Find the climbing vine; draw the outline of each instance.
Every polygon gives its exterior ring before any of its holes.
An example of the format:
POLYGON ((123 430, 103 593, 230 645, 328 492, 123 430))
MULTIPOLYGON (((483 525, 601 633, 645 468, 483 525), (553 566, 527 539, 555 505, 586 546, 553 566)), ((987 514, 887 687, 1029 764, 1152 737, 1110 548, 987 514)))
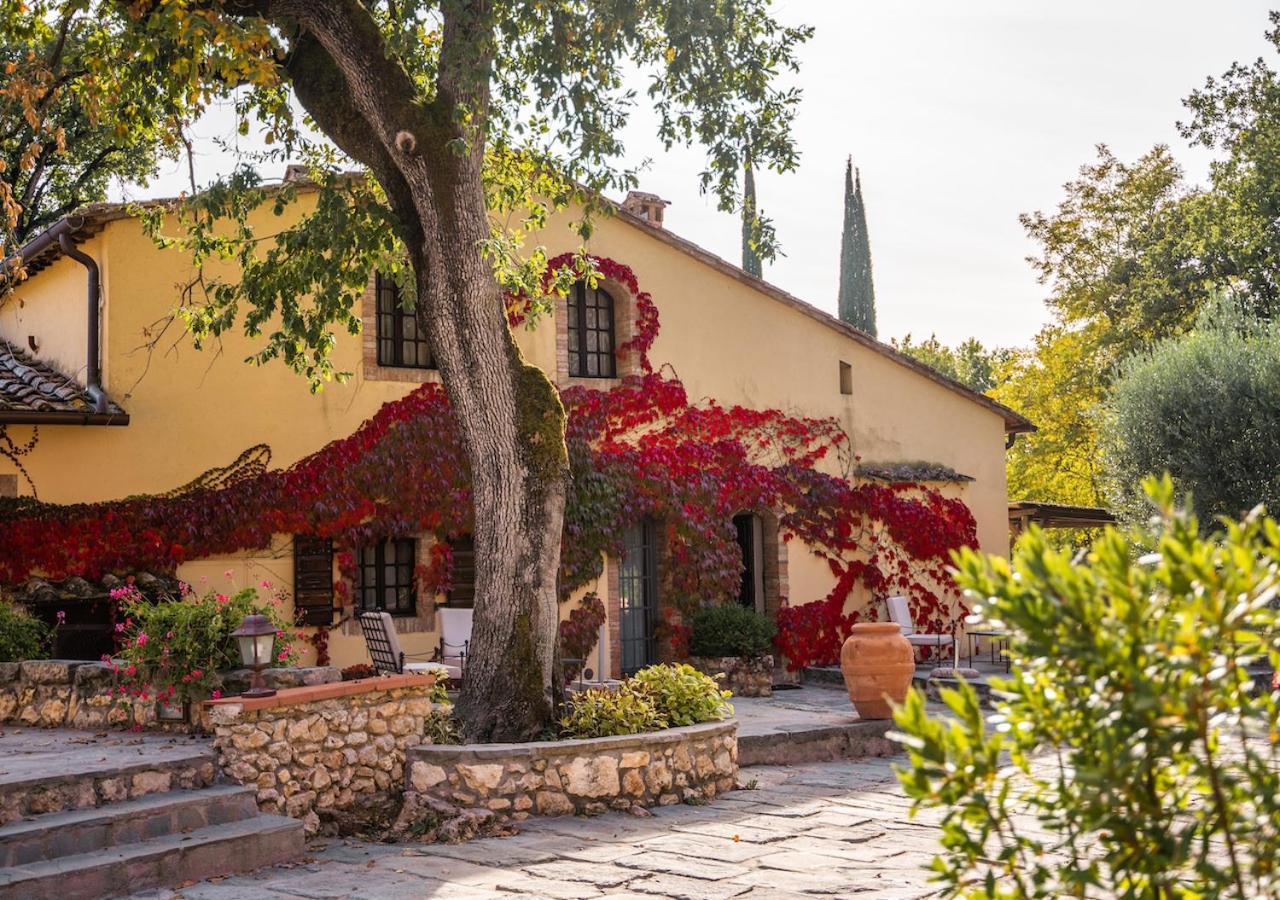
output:
MULTIPOLYGON (((832 661, 857 612, 846 612, 849 597, 859 583, 872 594, 901 593, 909 598, 917 623, 931 631, 946 628, 963 612, 946 569, 951 549, 976 542, 974 517, 963 503, 916 484, 854 484, 846 476, 854 460, 847 436, 836 421, 691 400, 673 371, 653 369, 647 355, 658 333, 658 311, 629 268, 610 259, 590 258, 595 273, 628 289, 637 306, 635 333, 618 351, 637 354, 639 372, 606 391, 577 386, 563 390, 572 480, 566 510, 560 583, 564 598, 601 577, 603 555, 621 556, 624 526, 648 516, 661 524, 665 544, 663 597, 678 611, 737 594, 742 562, 731 520, 739 511, 769 511, 777 516, 782 540, 799 540, 829 565, 837 581, 826 598, 806 598, 780 611, 778 646, 793 667, 832 661)), ((453 564, 447 541, 472 531, 469 470, 442 387, 428 383, 384 407, 352 433, 281 471, 237 465, 234 476, 195 482, 181 492, 78 506, 28 503, 1 514, 0 583, 16 583, 35 573, 54 579, 136 569, 171 571, 187 560, 268 547, 273 534, 306 534, 335 540, 342 603, 350 603, 349 584, 355 574, 355 548, 378 539, 431 533, 439 539, 418 575, 420 591, 428 595, 448 591, 453 564)), ((597 602, 561 630, 580 659, 604 609, 597 602)), ((548 283, 561 268, 581 263, 570 253, 549 262, 548 283)), ((509 316, 518 323, 525 307, 520 297, 508 297, 509 316)))

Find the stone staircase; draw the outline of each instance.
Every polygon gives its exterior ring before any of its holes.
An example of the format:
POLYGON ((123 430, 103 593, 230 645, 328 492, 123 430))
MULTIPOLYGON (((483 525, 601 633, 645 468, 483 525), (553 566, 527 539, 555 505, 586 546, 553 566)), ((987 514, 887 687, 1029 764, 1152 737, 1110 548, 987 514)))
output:
POLYGON ((82 737, 85 746, 73 744, 75 732, 32 732, 32 742, 45 735, 46 746, 32 758, 0 757, 0 843, 0 900, 97 900, 245 871, 294 859, 304 852, 303 825, 299 820, 259 813, 253 787, 214 783, 213 749, 199 741, 82 737), (67 744, 57 753, 59 733, 67 744))

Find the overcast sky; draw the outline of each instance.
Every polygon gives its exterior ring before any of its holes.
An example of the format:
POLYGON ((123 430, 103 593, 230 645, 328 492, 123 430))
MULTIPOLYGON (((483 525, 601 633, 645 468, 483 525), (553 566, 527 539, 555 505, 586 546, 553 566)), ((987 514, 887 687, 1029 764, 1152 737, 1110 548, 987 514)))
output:
MULTIPOLYGON (((879 0, 784 0, 775 6, 783 21, 815 25, 815 37, 801 50, 804 97, 796 125, 801 167, 788 175, 764 173, 757 177, 759 204, 775 221, 786 258, 765 268, 765 278, 824 309, 835 311, 844 160, 850 153, 861 172, 869 222, 881 338, 934 333, 950 344, 973 335, 990 344, 1024 345, 1046 319, 1044 293, 1023 258, 1034 249, 1017 222, 1018 213, 1054 207, 1065 183, 1093 154, 1093 144, 1104 142, 1127 161, 1159 142, 1170 143, 1194 180, 1202 179, 1207 157, 1188 149, 1175 131, 1183 96, 1236 61, 1267 54, 1267 4, 1250 0, 1075 0, 1069 4, 1044 0, 879 0)), ((637 114, 626 137, 632 159, 654 158, 640 185, 673 202, 666 219, 670 229, 737 263, 740 258, 738 221, 697 193, 698 151, 662 153, 649 116, 637 114)), ((187 185, 185 166, 166 170, 148 193, 175 193, 187 185)), ((206 144, 199 160, 199 179, 208 180, 228 161, 206 144)), ((218 134, 218 125, 206 123, 199 135, 218 134)))

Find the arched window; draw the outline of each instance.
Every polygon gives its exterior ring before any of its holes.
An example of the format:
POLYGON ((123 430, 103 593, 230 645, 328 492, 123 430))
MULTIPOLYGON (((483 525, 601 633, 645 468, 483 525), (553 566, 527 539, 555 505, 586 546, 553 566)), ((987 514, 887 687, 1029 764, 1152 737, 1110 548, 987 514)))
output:
POLYGON ((392 279, 377 273, 375 277, 377 364, 382 367, 432 369, 436 368, 428 340, 419 327, 415 312, 402 306, 400 290, 392 279))
POLYGON ((570 377, 605 378, 616 378, 615 333, 615 305, 612 296, 602 288, 593 288, 580 281, 574 287, 567 300, 568 352, 568 368, 570 377))

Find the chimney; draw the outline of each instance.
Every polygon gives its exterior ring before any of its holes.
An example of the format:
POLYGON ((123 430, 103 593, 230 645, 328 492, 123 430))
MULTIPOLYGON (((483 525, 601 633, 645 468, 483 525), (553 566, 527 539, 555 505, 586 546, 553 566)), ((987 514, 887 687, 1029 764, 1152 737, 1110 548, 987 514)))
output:
POLYGON ((658 228, 663 228, 664 208, 671 204, 655 194, 632 190, 627 195, 621 205, 624 210, 644 220, 649 224, 658 228))

